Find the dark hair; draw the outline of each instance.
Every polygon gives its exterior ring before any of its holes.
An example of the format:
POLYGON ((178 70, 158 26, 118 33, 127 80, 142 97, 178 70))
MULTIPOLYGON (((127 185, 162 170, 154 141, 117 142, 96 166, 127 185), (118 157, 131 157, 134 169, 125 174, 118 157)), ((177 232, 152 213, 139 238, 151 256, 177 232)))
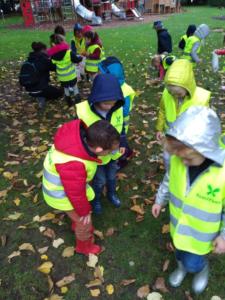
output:
POLYGON ((96 37, 96 33, 92 31, 88 31, 84 33, 84 37, 88 38, 92 40, 94 40, 96 37))
POLYGON ((120 142, 120 135, 119 133, 108 121, 104 120, 99 120, 92 124, 87 130, 87 144, 92 147, 100 147, 104 149, 102 150, 108 150, 112 149, 113 145, 120 142))
POLYGON ((57 25, 54 30, 54 34, 59 34, 65 36, 66 34, 66 32, 63 26, 59 25, 57 25))
POLYGON ((59 44, 63 42, 64 40, 65 42, 64 36, 60 34, 54 34, 50 35, 50 43, 53 44, 59 44))
POLYGON ((47 48, 47 47, 44 43, 40 42, 32 42, 31 46, 34 52, 39 52, 43 50, 46 50, 47 48))

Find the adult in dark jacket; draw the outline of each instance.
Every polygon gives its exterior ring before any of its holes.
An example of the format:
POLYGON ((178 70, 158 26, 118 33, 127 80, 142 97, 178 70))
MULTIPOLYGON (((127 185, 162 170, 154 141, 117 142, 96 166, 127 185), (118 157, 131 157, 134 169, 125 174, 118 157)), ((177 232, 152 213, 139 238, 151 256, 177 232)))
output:
POLYGON ((159 54, 163 54, 164 52, 171 53, 172 51, 172 40, 170 35, 168 31, 163 27, 163 23, 162 22, 158 20, 153 23, 153 28, 156 30, 158 39, 158 46, 157 53, 159 54))
POLYGON ((36 68, 38 72, 38 76, 39 80, 35 85, 25 87, 31 96, 37 98, 39 103, 39 107, 43 107, 46 99, 56 99, 63 96, 63 90, 60 88, 50 85, 50 74, 49 76, 50 71, 55 71, 55 66, 51 61, 46 51, 47 48, 46 45, 41 42, 33 42, 31 46, 34 52, 30 52, 28 58, 28 62, 33 63, 36 68))

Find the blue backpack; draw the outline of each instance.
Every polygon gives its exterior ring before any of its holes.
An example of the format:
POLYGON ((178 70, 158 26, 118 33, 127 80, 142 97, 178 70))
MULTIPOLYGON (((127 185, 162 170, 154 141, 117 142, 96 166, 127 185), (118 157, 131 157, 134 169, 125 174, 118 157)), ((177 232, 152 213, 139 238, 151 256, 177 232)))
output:
POLYGON ((122 64, 119 59, 113 56, 109 56, 111 57, 108 57, 104 60, 100 62, 98 66, 101 73, 106 74, 104 73, 108 73, 114 75, 119 80, 120 84, 124 83, 125 82, 125 78, 124 69, 122 64))

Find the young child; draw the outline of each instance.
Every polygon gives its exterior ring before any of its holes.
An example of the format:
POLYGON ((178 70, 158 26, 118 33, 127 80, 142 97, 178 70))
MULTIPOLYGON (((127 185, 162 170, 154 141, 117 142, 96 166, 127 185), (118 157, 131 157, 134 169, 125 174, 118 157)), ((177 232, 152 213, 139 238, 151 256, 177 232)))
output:
POLYGON ((64 88, 65 95, 65 99, 68 105, 69 106, 73 105, 74 101, 71 97, 75 96, 75 101, 80 102, 81 99, 77 85, 77 76, 75 67, 74 63, 80 63, 83 57, 75 55, 70 49, 69 46, 65 41, 64 37, 62 35, 54 34, 50 36, 52 48, 48 49, 48 55, 52 58, 52 63, 56 65, 56 70, 58 78, 61 84, 64 88))
POLYGON ((162 21, 158 20, 153 23, 153 29, 155 29, 157 34, 158 44, 157 50, 157 54, 171 53, 172 51, 172 41, 171 36, 168 31, 168 30, 164 28, 162 21))
MULTIPOLYGON (((213 55, 216 55, 221 56, 225 55, 225 48, 223 49, 218 49, 214 50, 213 55)), ((225 83, 222 77, 222 83, 221 88, 224 92, 225 90, 225 83)), ((225 73, 225 64, 224 62, 223 70, 225 73)), ((218 68, 217 71, 219 68, 219 62, 218 64, 218 68)), ((225 42, 225 36, 224 38, 224 44, 225 42)))
POLYGON ((161 81, 164 79, 167 69, 169 68, 176 59, 177 58, 173 55, 166 55, 162 54, 160 55, 154 55, 151 61, 151 64, 158 72, 159 77, 151 82, 153 83, 153 84, 161 81))
POLYGON ((66 36, 66 32, 63 26, 59 25, 57 25, 54 30, 54 34, 59 34, 63 36, 66 36))
MULTIPOLYGON (((125 82, 125 75, 123 66, 119 59, 115 57, 107 57, 106 59, 100 62, 98 66, 99 68, 100 73, 105 74, 111 74, 115 76, 119 81, 119 83, 121 87, 125 102, 123 106, 123 115, 126 134, 128 133, 130 114, 131 111, 133 106, 133 102, 136 94, 132 87, 125 82)), ((125 144, 126 149, 125 153, 119 160, 119 166, 120 168, 124 167, 127 163, 127 159, 131 157, 133 153, 133 152, 129 146, 126 138, 126 146, 125 144)))
POLYGON ((85 70, 88 75, 89 75, 92 81, 97 74, 98 72, 98 65, 105 57, 104 51, 101 40, 96 32, 94 32, 91 26, 88 25, 83 27, 83 34, 85 38, 86 44, 86 55, 85 70))
POLYGON ((178 45, 178 47, 182 50, 184 50, 186 43, 187 40, 191 35, 192 37, 196 29, 196 26, 194 24, 190 24, 192 25, 189 25, 187 29, 186 34, 182 36, 178 45))
POLYGON ((85 64, 86 46, 86 42, 82 32, 83 28, 79 23, 74 24, 73 37, 71 41, 71 49, 74 53, 83 57, 82 61, 78 64, 77 63, 76 67, 78 82, 82 80, 84 78, 85 74, 85 64))
POLYGON ((225 253, 225 184, 224 180, 225 176, 225 149, 220 147, 219 142, 221 131, 220 123, 219 119, 214 111, 205 107, 193 106, 180 115, 173 125, 167 132, 165 140, 165 149, 171 154, 170 165, 170 170, 165 176, 160 186, 157 194, 155 203, 152 208, 152 214, 156 219, 159 215, 162 208, 169 200, 170 220, 170 232, 176 251, 175 253, 178 267, 169 277, 169 282, 171 286, 176 287, 180 286, 187 273, 193 273, 194 275, 192 286, 193 291, 197 294, 203 293, 208 283, 209 271, 208 262, 206 256, 212 251, 217 254, 225 253))
POLYGON ((76 240, 75 252, 87 255, 91 253, 96 254, 101 251, 101 247, 94 244, 93 229, 91 218, 91 207, 90 202, 94 197, 94 193, 89 184, 95 174, 97 166, 101 161, 98 156, 103 156, 118 148, 119 144, 120 136, 116 129, 107 122, 103 120, 97 121, 87 128, 85 124, 79 120, 73 120, 60 127, 57 132, 54 139, 54 144, 49 151, 44 162, 43 183, 42 187, 44 198, 48 205, 54 208, 64 212, 68 215, 72 222, 72 228, 75 232, 76 240))
POLYGON ((209 35, 210 31, 209 27, 205 24, 200 24, 202 25, 199 25, 194 33, 194 35, 190 36, 187 40, 184 48, 183 53, 181 57, 190 61, 195 65, 196 63, 200 63, 202 60, 201 58, 200 60, 199 54, 201 50, 201 47, 205 38, 209 35))
POLYGON ((101 200, 101 194, 106 183, 108 200, 116 207, 120 207, 120 200, 116 194, 116 173, 118 169, 117 160, 119 157, 125 153, 125 129, 123 119, 123 112, 124 98, 117 78, 111 74, 100 74, 95 77, 90 95, 88 101, 84 101, 76 105, 78 118, 84 121, 89 126, 94 122, 101 119, 106 120, 114 126, 120 134, 121 138, 120 148, 103 159, 103 165, 99 166, 98 167, 96 174, 93 180, 93 188, 95 192, 95 198, 92 203, 94 212, 99 215, 102 211, 101 200))

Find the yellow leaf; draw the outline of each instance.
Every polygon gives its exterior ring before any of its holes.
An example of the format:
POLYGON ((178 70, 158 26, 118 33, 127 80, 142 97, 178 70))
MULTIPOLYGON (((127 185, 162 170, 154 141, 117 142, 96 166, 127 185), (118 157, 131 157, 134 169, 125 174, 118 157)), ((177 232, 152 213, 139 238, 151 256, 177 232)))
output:
POLYGON ((68 289, 67 287, 61 287, 61 293, 63 294, 67 293, 68 289))
POLYGON ((35 250, 33 246, 31 245, 33 244, 28 243, 24 243, 19 246, 19 250, 25 250, 30 251, 34 253, 35 253, 35 250))
POLYGON ((99 278, 103 283, 104 281, 104 277, 103 279, 104 271, 104 267, 102 266, 97 266, 96 268, 95 266, 94 276, 95 278, 99 278))
POLYGON ((145 213, 143 208, 139 205, 135 205, 133 206, 129 209, 141 215, 144 215, 145 213))
POLYGON ((14 200, 13 201, 17 207, 18 205, 19 207, 21 200, 19 198, 17 198, 14 200))
POLYGON ((41 217, 40 216, 39 222, 41 222, 54 219, 55 218, 55 214, 51 213, 48 213, 46 214, 41 217))
POLYGON ((46 151, 48 148, 48 146, 44 145, 42 145, 37 148, 38 153, 40 153, 46 151))
POLYGON ((37 178, 41 178, 43 174, 43 170, 42 170, 35 175, 37 178))
POLYGON ((19 251, 15 251, 11 253, 8 257, 8 262, 10 263, 12 258, 18 256, 20 256, 21 252, 19 251))
POLYGON ((48 260, 48 256, 44 254, 42 255, 41 256, 41 260, 48 260))
POLYGON ((7 179, 10 180, 14 179, 12 178, 18 175, 18 172, 13 173, 9 172, 5 171, 7 172, 3 172, 3 176, 7 179))
POLYGON ((52 244, 54 248, 58 248, 60 245, 64 243, 64 240, 61 238, 57 238, 59 239, 54 240, 52 244))
POLYGON ((48 261, 46 262, 45 262, 38 267, 37 269, 41 272, 45 274, 49 274, 51 270, 51 269, 53 266, 52 262, 48 261))
POLYGON ((162 234, 165 234, 170 232, 170 225, 168 224, 164 224, 162 228, 162 234))
POLYGON ((53 289, 54 285, 54 284, 50 276, 48 274, 47 276, 49 288, 49 292, 51 293, 53 289))
POLYGON ((88 288, 89 288, 97 286, 102 285, 102 281, 98 278, 95 279, 84 285, 88 288))
POLYGON ((65 257, 70 257, 74 255, 74 247, 66 247, 63 251, 62 256, 65 257))
POLYGON ((56 282, 56 286, 58 287, 62 287, 69 284, 75 280, 75 274, 73 273, 71 274, 67 276, 66 276, 60 280, 56 282))
POLYGON ((90 292, 92 297, 98 297, 100 294, 100 290, 98 289, 91 289, 90 292))
POLYGON ((112 295, 114 292, 114 288, 112 284, 108 284, 106 287, 106 290, 109 295, 112 295))
POLYGON ((98 257, 97 256, 93 254, 89 254, 89 261, 86 263, 88 267, 95 268, 95 267, 98 262, 98 257))
POLYGON ((33 199, 33 203, 37 203, 38 201, 38 194, 36 194, 33 199))
POLYGON ((12 214, 8 215, 8 217, 2 219, 4 220, 8 220, 15 221, 19 219, 21 217, 22 213, 15 212, 12 214))
POLYGON ((46 300, 63 300, 63 296, 60 296, 56 294, 54 294, 50 296, 51 297, 46 300))

